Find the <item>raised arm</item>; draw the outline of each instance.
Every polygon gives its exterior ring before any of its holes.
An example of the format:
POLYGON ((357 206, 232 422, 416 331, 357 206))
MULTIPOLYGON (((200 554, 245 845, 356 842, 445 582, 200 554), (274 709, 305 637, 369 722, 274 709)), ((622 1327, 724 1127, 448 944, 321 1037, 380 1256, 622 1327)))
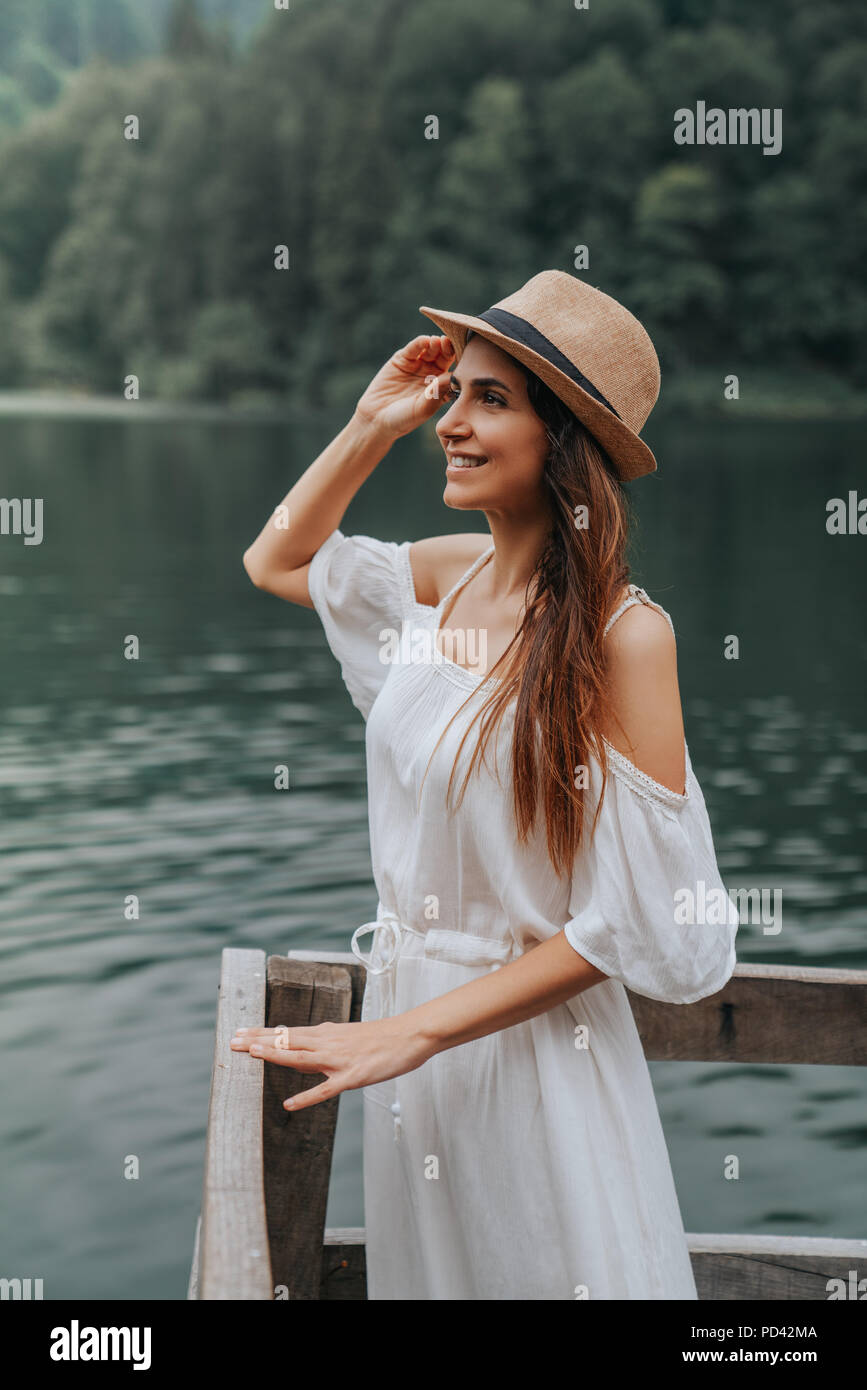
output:
POLYGON ((446 337, 421 335, 391 355, 363 393, 350 420, 291 488, 242 557, 245 569, 255 585, 288 601, 311 607, 307 578, 309 563, 325 539, 339 526, 352 498, 399 436, 410 432, 436 412, 449 379, 446 369, 455 357, 452 345, 446 337))

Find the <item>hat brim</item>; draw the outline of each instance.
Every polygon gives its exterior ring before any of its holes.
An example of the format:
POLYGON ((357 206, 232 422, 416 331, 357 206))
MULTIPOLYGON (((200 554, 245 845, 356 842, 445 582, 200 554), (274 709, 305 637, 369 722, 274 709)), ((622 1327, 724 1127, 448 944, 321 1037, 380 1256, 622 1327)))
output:
POLYGON ((433 321, 452 342, 459 360, 466 346, 467 334, 470 329, 487 339, 531 369, 577 416, 604 448, 621 478, 628 481, 656 470, 657 464, 653 453, 634 431, 608 409, 541 355, 475 316, 420 306, 419 311, 433 321))

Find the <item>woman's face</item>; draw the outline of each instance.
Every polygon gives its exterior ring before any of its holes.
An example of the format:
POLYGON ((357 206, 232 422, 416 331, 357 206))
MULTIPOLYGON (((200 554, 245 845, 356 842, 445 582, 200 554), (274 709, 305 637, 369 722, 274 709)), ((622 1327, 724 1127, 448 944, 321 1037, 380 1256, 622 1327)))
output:
POLYGON ((542 478, 548 447, 545 425, 534 410, 529 399, 525 374, 515 359, 484 338, 473 336, 451 375, 450 404, 437 419, 436 431, 448 457, 444 504, 461 509, 515 512, 525 516, 536 511, 543 497, 542 478), (486 461, 476 466, 458 466, 462 455, 486 461))

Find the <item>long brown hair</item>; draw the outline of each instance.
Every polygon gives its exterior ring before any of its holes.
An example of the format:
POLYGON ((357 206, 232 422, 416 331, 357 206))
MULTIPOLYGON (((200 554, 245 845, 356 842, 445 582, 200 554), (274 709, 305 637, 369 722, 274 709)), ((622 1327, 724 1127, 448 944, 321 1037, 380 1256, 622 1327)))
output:
POLYGON ((481 719, 480 735, 460 790, 459 807, 471 773, 512 700, 516 701, 512 757, 514 808, 519 840, 525 842, 535 822, 541 793, 549 856, 558 876, 570 870, 584 833, 584 787, 576 785, 575 772, 586 767, 592 750, 603 771, 597 817, 608 778, 602 731, 613 711, 602 649, 604 626, 630 574, 625 552, 632 515, 626 492, 606 452, 570 410, 529 368, 518 362, 526 374, 530 402, 546 428, 549 446, 543 477, 554 522, 526 589, 526 608, 520 628, 491 671, 505 673, 473 717, 460 742, 445 795, 448 803, 461 749, 476 720, 481 719), (576 525, 577 508, 587 506, 587 525, 576 525))

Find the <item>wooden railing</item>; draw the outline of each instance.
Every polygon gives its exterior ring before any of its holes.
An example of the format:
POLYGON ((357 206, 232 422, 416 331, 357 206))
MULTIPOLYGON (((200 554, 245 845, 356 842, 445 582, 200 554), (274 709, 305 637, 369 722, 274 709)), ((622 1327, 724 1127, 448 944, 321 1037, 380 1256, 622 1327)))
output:
MULTIPOLYGON (((358 1021, 364 987, 364 969, 351 953, 294 951, 284 958, 253 950, 223 950, 208 1128, 203 1199, 188 1297, 200 1299, 365 1299, 364 1229, 324 1229, 338 1097, 292 1115, 281 1107, 286 1096, 319 1083, 322 1078, 264 1064, 228 1048, 237 1026, 306 1026, 326 1021, 358 1021)), ((743 964, 719 993, 690 1005, 670 1005, 627 992, 647 1059, 779 1064, 867 1065, 867 971, 743 964)), ((829 1278, 867 1277, 867 1239, 691 1234, 687 1238, 700 1300, 827 1300, 829 1278)))

